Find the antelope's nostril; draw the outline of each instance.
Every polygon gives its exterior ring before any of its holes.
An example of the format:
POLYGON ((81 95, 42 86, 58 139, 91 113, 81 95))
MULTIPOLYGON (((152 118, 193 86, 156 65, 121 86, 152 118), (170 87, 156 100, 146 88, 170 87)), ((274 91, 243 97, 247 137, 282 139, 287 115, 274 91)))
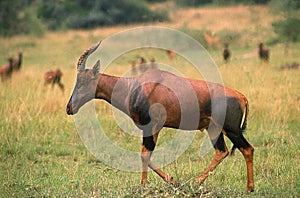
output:
POLYGON ((66 111, 68 115, 71 115, 72 113, 72 109, 69 105, 66 107, 66 111))

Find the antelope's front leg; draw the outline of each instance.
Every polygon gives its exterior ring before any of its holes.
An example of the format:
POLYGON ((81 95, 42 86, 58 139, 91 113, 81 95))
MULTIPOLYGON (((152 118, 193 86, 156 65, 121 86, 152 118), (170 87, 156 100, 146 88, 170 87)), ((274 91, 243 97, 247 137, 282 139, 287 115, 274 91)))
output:
POLYGON ((149 163, 149 167, 156 173, 165 181, 171 183, 176 183, 176 181, 173 177, 168 174, 164 173, 161 169, 157 168, 151 161, 150 159, 149 163))
POLYGON ((203 173, 197 178, 198 182, 203 183, 205 179, 209 176, 209 173, 213 171, 222 161, 228 154, 228 150, 226 145, 224 141, 224 137, 222 133, 221 133, 218 138, 215 144, 214 143, 215 153, 214 158, 211 163, 203 173))
POLYGON ((150 160, 151 152, 147 150, 145 146, 143 144, 142 147, 141 155, 142 163, 142 175, 141 184, 144 185, 145 185, 146 179, 147 181, 148 165, 150 160))
POLYGON ((160 169, 155 166, 155 165, 150 159, 152 152, 154 149, 157 141, 158 133, 157 133, 153 136, 143 137, 143 141, 141 157, 142 161, 142 175, 141 184, 143 184, 144 185, 147 179, 148 167, 149 167, 156 173, 164 180, 168 182, 175 183, 176 181, 169 175, 165 173, 160 169))

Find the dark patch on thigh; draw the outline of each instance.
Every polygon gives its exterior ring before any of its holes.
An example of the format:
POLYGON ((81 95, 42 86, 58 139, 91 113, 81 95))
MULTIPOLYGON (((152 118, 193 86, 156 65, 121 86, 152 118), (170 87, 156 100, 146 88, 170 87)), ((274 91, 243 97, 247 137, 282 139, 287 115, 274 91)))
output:
POLYGON ((250 145, 243 135, 242 133, 238 135, 235 134, 231 132, 229 132, 228 131, 227 136, 231 141, 234 145, 234 147, 241 149, 240 148, 246 149, 250 147, 250 145))
POLYGON ((243 114, 243 112, 240 106, 240 104, 237 98, 233 97, 229 97, 223 98, 225 97, 220 97, 218 98, 214 98, 205 104, 203 109, 205 114, 209 116, 214 116, 214 120, 226 130, 234 132, 238 134, 241 131, 240 126, 242 120, 243 114), (212 106, 214 109, 214 115, 212 115, 212 106), (225 120, 223 116, 223 114, 225 116, 225 120))
POLYGON ((141 125, 145 125, 149 123, 151 120, 149 113, 150 105, 147 97, 146 96, 140 83, 136 82, 136 83, 133 88, 130 96, 130 100, 129 103, 131 111, 139 116, 139 121, 141 125))

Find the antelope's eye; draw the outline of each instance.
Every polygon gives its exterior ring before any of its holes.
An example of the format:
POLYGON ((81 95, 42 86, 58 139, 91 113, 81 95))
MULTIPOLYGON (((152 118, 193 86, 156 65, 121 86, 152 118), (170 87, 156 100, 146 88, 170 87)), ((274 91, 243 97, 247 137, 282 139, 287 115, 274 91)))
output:
POLYGON ((78 77, 77 81, 78 85, 78 87, 84 86, 89 84, 90 79, 91 80, 90 76, 86 75, 84 76, 82 76, 78 77))
POLYGON ((78 77, 77 80, 77 88, 79 88, 85 84, 85 79, 81 77, 78 77))

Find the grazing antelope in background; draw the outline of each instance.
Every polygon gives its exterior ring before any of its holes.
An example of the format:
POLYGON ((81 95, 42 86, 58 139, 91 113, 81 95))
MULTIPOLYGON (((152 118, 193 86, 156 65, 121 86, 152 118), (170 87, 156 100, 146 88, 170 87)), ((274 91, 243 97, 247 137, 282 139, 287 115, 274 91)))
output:
POLYGON ((268 62, 269 60, 269 49, 265 48, 263 43, 259 43, 259 52, 258 50, 259 58, 263 61, 268 62))
POLYGON ((61 73, 60 69, 55 70, 57 71, 49 71, 44 74, 44 85, 51 84, 53 88, 56 83, 62 91, 63 93, 64 91, 64 86, 61 81, 62 75, 62 71, 61 73))
POLYGON ((248 102, 245 96, 238 92, 228 87, 215 83, 198 80, 179 77, 166 71, 157 69, 149 70, 137 77, 120 77, 99 73, 100 67, 99 59, 92 69, 86 69, 85 64, 88 57, 91 54, 97 49, 101 42, 85 51, 81 56, 77 65, 77 79, 75 87, 66 108, 67 115, 75 115, 84 104, 93 99, 103 99, 123 112, 128 115, 143 132, 143 136, 141 152, 142 168, 142 175, 141 184, 145 184, 147 178, 148 166, 154 171, 163 179, 168 182, 176 182, 173 178, 154 165, 150 159, 151 155, 155 148, 158 138, 159 131, 164 127, 167 127, 186 130, 207 130, 215 149, 214 159, 204 172, 197 178, 199 182, 203 182, 208 176, 229 153, 228 149, 224 141, 224 136, 227 136, 233 144, 232 152, 237 147, 245 158, 247 169, 247 187, 246 192, 254 191, 253 164, 253 159, 254 149, 245 138, 242 133, 246 127, 248 112, 248 102), (223 111, 217 107, 225 106, 225 110, 226 116, 223 124, 221 124, 219 118, 212 113, 212 105, 219 111, 223 111), (192 104, 192 96, 195 96, 195 105, 192 104), (221 133, 213 137, 213 135, 216 130, 221 133), (188 119, 181 120, 183 115, 187 115, 188 119), (172 86, 176 89, 172 89, 166 85, 172 86))
POLYGON ((131 69, 132 75, 135 75, 133 76, 137 75, 138 72, 137 69, 136 61, 134 60, 132 60, 131 63, 131 69))
POLYGON ((167 53, 170 60, 172 60, 176 57, 176 53, 174 51, 170 50, 166 50, 167 53))
POLYGON ((287 63, 280 66, 281 71, 282 70, 289 69, 300 69, 300 64, 297 62, 293 62, 291 63, 287 63))
POLYGON ((22 52, 19 52, 18 55, 18 59, 14 59, 13 62, 13 70, 15 71, 19 71, 21 69, 22 61, 22 52))
POLYGON ((149 69, 156 69, 157 67, 156 61, 154 57, 152 57, 151 56, 150 61, 149 69))
POLYGON ((209 49, 211 49, 216 47, 220 47, 220 38, 218 36, 214 36, 210 35, 207 33, 203 35, 205 36, 204 37, 207 43, 208 50, 209 49))
POLYGON ((142 57, 140 57, 138 61, 139 62, 138 65, 136 65, 136 61, 134 59, 131 63, 131 71, 133 76, 137 75, 137 74, 146 72, 147 70, 157 68, 157 63, 156 65, 155 59, 156 58, 152 57, 148 60, 150 60, 150 63, 147 63, 146 59, 142 57))
POLYGON ((140 57, 139 60, 138 66, 140 74, 141 73, 143 73, 148 70, 147 63, 146 59, 144 57, 140 57))
POLYGON ((223 58, 226 64, 230 59, 231 53, 229 49, 229 44, 228 43, 224 43, 223 56, 223 58))
POLYGON ((3 64, 0 68, 0 72, 1 80, 3 81, 7 79, 11 78, 11 77, 13 70, 13 60, 14 59, 10 58, 8 59, 8 63, 4 65, 3 64))

